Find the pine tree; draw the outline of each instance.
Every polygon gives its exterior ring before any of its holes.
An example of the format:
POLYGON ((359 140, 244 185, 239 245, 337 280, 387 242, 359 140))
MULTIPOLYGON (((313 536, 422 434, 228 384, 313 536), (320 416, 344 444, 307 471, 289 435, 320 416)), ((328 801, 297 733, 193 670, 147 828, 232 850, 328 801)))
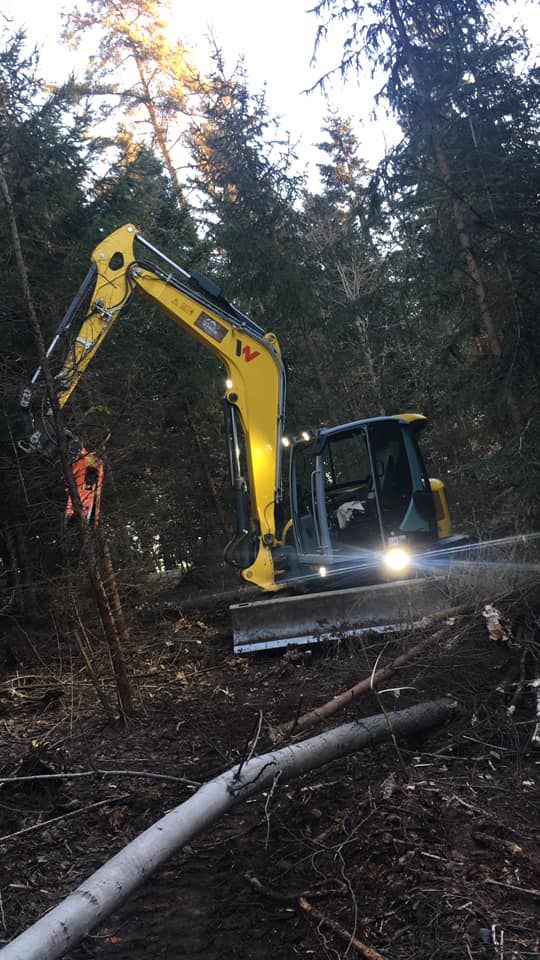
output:
MULTIPOLYGON (((132 555, 148 562, 173 566, 191 561, 202 545, 224 543, 229 526, 223 506, 226 465, 221 434, 222 418, 218 403, 224 377, 218 363, 169 318, 136 295, 84 376, 70 406, 75 420, 83 418, 86 433, 98 446, 110 434, 107 448, 117 489, 123 492, 112 506, 112 521, 120 538, 127 522, 132 533, 132 555)), ((93 200, 88 206, 88 251, 95 243, 99 232, 104 235, 131 219, 143 235, 187 270, 205 270, 209 244, 200 240, 188 209, 175 203, 175 189, 158 158, 125 133, 119 157, 95 186, 93 200)))
MULTIPOLYGON (((87 117, 66 110, 66 101, 59 95, 49 95, 40 78, 36 53, 26 53, 23 33, 5 37, 0 56, 0 136, 2 143, 2 168, 14 220, 24 243, 24 257, 38 317, 46 340, 68 303, 70 270, 78 275, 78 236, 82 214, 87 157, 84 129, 87 117)), ((0 280, 0 322, 2 326, 2 419, 0 423, 0 467, 4 492, 1 511, 4 561, 23 589, 13 595, 13 600, 31 606, 35 593, 33 584, 60 563, 55 498, 61 511, 63 492, 59 475, 25 459, 17 443, 24 434, 17 401, 37 364, 19 275, 14 266, 13 232, 7 215, 0 218, 2 270, 0 280)))
POLYGON ((189 99, 199 89, 200 81, 184 43, 169 40, 166 13, 169 7, 167 2, 152 0, 127 0, 123 4, 113 0, 87 0, 82 11, 76 10, 65 16, 65 38, 75 47, 90 30, 96 37, 97 51, 91 56, 85 83, 77 85, 79 92, 106 98, 110 110, 117 104, 122 114, 139 123, 145 116, 151 133, 148 143, 156 149, 174 185, 178 203, 183 201, 183 187, 178 158, 173 151, 179 136, 179 117, 189 111, 189 99))
POLYGON ((320 311, 314 281, 320 267, 309 260, 301 211, 303 180, 291 172, 295 154, 288 138, 279 136, 276 123, 268 113, 264 93, 251 94, 243 65, 239 64, 232 76, 227 76, 219 51, 215 55, 215 69, 203 99, 203 121, 192 128, 191 147, 195 163, 194 184, 202 196, 202 211, 208 233, 216 248, 216 268, 221 270, 226 294, 235 299, 266 329, 274 330, 278 334, 291 376, 289 424, 293 430, 325 418, 335 420, 333 399, 329 390, 321 341, 318 332, 320 311))
POLYGON ((333 113, 328 116, 324 130, 327 138, 317 145, 328 158, 319 165, 322 187, 321 194, 306 197, 305 203, 306 235, 312 249, 311 257, 323 266, 316 285, 321 311, 321 331, 325 339, 329 371, 338 372, 338 378, 332 377, 332 390, 342 418, 356 419, 384 413, 391 400, 385 386, 385 363, 389 340, 395 347, 395 330, 388 331, 388 311, 378 294, 385 272, 384 255, 375 242, 376 226, 370 211, 368 189, 370 173, 360 156, 360 148, 350 120, 333 113))
MULTIPOLYGON (((321 35, 335 19, 344 19, 350 28, 341 69, 363 70, 369 62, 384 71, 386 80, 382 94, 397 115, 405 136, 378 171, 378 198, 395 243, 393 259, 402 272, 402 299, 409 325, 414 319, 416 347, 411 356, 424 365, 420 385, 432 398, 432 404, 459 422, 459 435, 465 433, 478 452, 498 450, 506 478, 515 473, 515 450, 534 442, 533 411, 538 404, 537 341, 533 320, 537 296, 530 286, 528 272, 539 243, 531 216, 538 159, 535 135, 538 116, 538 85, 536 76, 520 68, 526 51, 518 37, 495 37, 488 16, 493 4, 462 0, 451 5, 433 0, 380 0, 374 5, 325 0, 316 9, 327 21, 321 24, 321 35)), ((530 471, 520 469, 522 488, 531 481, 530 471)), ((501 463, 491 465, 501 483, 501 463)))

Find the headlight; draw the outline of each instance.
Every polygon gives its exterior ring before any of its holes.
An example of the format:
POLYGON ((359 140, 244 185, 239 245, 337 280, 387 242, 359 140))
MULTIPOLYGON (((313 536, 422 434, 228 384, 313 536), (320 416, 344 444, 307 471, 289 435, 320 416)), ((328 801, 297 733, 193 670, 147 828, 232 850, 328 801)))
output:
POLYGON ((405 570, 409 565, 411 560, 410 556, 406 550, 399 547, 395 547, 386 551, 384 555, 384 562, 389 569, 396 572, 405 570))
POLYGON ((325 566, 320 566, 319 569, 319 576, 323 578, 327 576, 327 567, 325 566))

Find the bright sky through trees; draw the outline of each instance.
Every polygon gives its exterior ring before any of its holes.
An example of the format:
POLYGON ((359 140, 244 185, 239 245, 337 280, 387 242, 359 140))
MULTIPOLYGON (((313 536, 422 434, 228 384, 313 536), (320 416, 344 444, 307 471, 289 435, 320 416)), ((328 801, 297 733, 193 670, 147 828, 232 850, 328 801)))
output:
MULTIPOLYGON (((314 165, 320 157, 311 148, 319 140, 325 114, 330 106, 355 120, 363 154, 368 163, 375 164, 399 135, 396 123, 379 107, 374 119, 374 95, 381 84, 371 78, 367 69, 360 84, 353 76, 344 85, 338 77, 328 88, 328 101, 318 90, 308 95, 304 91, 313 86, 321 75, 339 62, 341 49, 340 38, 335 33, 319 51, 315 65, 311 63, 317 20, 307 11, 314 5, 308 0, 275 0, 271 3, 263 3, 259 0, 197 0, 196 4, 182 0, 171 0, 171 33, 191 47, 202 70, 208 65, 211 34, 224 53, 227 66, 231 70, 239 56, 244 56, 252 89, 257 90, 266 85, 270 112, 282 118, 283 129, 290 131, 294 143, 298 141, 302 164, 314 165)), ((47 79, 61 81, 71 69, 83 72, 82 49, 75 55, 59 42, 61 26, 60 12, 75 6, 58 0, 0 0, 0 12, 7 25, 24 27, 30 39, 42 49, 42 70, 47 79)), ((525 24, 531 45, 540 45, 540 7, 530 0, 524 3, 501 4, 498 19, 506 27, 515 21, 525 24)))

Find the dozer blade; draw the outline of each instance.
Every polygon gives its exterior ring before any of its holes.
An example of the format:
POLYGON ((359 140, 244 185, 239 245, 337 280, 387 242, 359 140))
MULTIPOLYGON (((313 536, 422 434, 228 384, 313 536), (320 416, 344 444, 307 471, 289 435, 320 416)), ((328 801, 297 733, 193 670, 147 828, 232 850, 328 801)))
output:
POLYGON ((236 604, 230 607, 233 625, 235 653, 240 653, 305 644, 312 644, 336 637, 354 637, 370 632, 385 632, 417 626, 423 617, 447 609, 449 602, 446 578, 413 579, 292 597, 277 597, 267 600, 236 604))

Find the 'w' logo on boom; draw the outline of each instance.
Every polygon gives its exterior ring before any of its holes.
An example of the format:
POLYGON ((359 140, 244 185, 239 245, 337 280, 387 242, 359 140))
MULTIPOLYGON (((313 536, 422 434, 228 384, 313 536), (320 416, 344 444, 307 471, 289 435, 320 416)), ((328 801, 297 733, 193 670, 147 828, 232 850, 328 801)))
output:
POLYGON ((236 354, 239 358, 242 354, 246 362, 250 362, 260 356, 260 352, 256 350, 252 351, 249 345, 242 345, 241 340, 237 339, 236 344, 236 354))

